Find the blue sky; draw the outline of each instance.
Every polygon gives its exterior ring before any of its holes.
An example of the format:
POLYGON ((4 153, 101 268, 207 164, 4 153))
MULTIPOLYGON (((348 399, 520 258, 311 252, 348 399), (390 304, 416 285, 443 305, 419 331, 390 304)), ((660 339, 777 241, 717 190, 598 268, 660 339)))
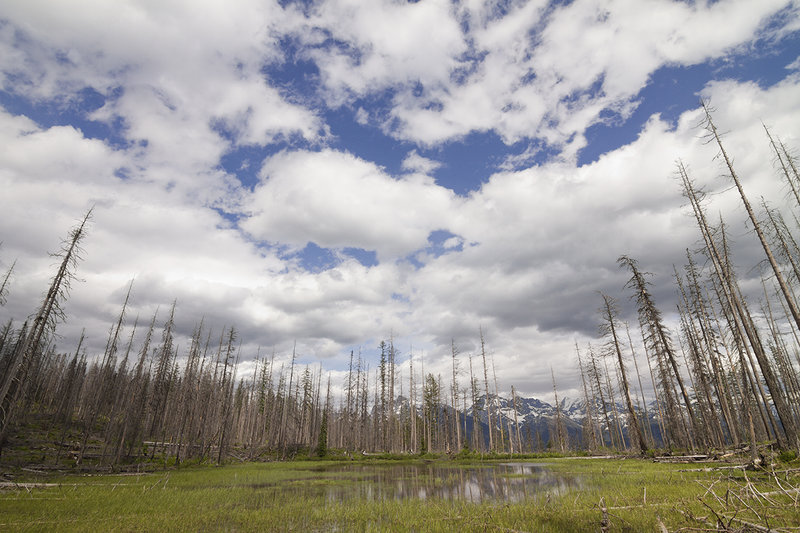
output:
POLYGON ((527 393, 548 394, 550 363, 562 369, 566 389, 575 384, 574 343, 594 342, 599 289, 618 298, 632 319, 617 256, 629 253, 653 274, 654 289, 668 314, 675 304, 670 272, 698 238, 672 175, 678 157, 688 164, 695 179, 714 193, 712 209, 729 219, 743 277, 752 276, 759 259, 715 156, 697 128, 700 97, 709 99, 751 191, 788 210, 763 134, 762 121, 791 146, 800 147, 800 3, 785 0, 694 2, 661 0, 487 1, 473 0, 264 2, 69 2, 10 1, 0 6, 0 242, 0 268, 17 261, 8 301, 0 317, 21 320, 33 311, 52 273, 51 252, 84 211, 97 206, 81 272, 59 331, 65 351, 86 326, 91 348, 100 350, 129 280, 135 278, 132 308, 143 317, 176 301, 180 330, 187 335, 202 316, 217 328, 234 324, 240 329, 245 362, 261 347, 286 358, 296 340, 302 361, 340 372, 353 348, 372 358, 379 341, 393 335, 403 356, 425 357, 427 369, 445 372, 452 338, 465 354, 476 351, 479 327, 484 330, 502 382, 527 393))

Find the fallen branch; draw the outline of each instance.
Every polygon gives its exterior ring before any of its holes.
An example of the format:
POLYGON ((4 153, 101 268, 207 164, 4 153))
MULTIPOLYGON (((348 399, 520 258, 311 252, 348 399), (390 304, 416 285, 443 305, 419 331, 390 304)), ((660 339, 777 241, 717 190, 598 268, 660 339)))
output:
POLYGON ((608 513, 608 510, 605 505, 604 498, 601 499, 598 505, 600 509, 602 517, 600 523, 601 528, 601 532, 605 533, 608 532, 610 525, 610 521, 608 513))
POLYGON ((28 489, 38 488, 57 487, 60 485, 56 483, 30 483, 4 482, 0 482, 0 489, 23 489, 30 490, 28 489))
POLYGON ((723 466, 717 467, 710 467, 690 469, 680 469, 676 472, 709 472, 727 470, 745 470, 747 465, 742 464, 742 465, 723 466))
POLYGON ((750 522, 744 520, 736 517, 731 517, 730 520, 737 522, 755 530, 760 532, 767 533, 780 533, 781 530, 774 529, 750 522))
POLYGON ((707 455, 686 455, 682 456, 661 456, 653 458, 653 462, 666 463, 684 463, 706 461, 710 460, 710 457, 707 455))
POLYGON ((725 524, 720 515, 700 497, 697 499, 708 509, 713 513, 716 518, 717 522, 717 526, 719 530, 728 532, 731 521, 729 520, 727 524, 725 524))

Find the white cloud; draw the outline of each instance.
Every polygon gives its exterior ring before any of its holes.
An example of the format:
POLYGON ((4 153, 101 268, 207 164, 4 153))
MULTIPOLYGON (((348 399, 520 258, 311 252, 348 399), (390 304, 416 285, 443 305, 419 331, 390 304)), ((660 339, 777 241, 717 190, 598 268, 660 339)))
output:
POLYGON ((429 175, 436 171, 441 166, 440 162, 422 156, 415 150, 411 150, 402 163, 402 168, 407 171, 416 172, 427 175, 429 175))
MULTIPOLYGON (((115 152, 69 128, 40 129, 25 118, 0 115, 2 186, 7 193, 0 201, 5 216, 2 261, 20 260, 4 316, 26 317, 52 276, 52 260, 46 256, 92 199, 98 203, 78 275, 87 281, 76 284, 67 306, 70 319, 60 330, 66 339, 76 339, 81 327, 88 326, 94 345, 102 345, 107 327, 116 314, 129 279, 136 277, 130 318, 140 313, 140 327, 159 304, 162 318, 175 297, 180 331, 187 335, 203 315, 209 326, 236 325, 246 343, 246 357, 254 356, 256 344, 284 355, 296 338, 303 358, 321 358, 335 368, 346 347, 366 343, 365 350, 394 331, 401 349, 411 344, 425 353, 427 369, 445 371, 452 337, 465 353, 476 353, 478 329, 483 326, 502 385, 527 393, 547 390, 546 364, 560 362, 559 386, 569 390, 571 373, 562 364, 572 358, 574 340, 591 338, 596 318, 595 290, 603 290, 627 302, 622 286, 627 276, 614 263, 619 254, 628 253, 656 274, 654 292, 667 310, 674 292, 669 264, 682 264, 684 249, 698 238, 671 174, 677 157, 685 159, 694 177, 713 191, 713 208, 722 210, 736 239, 736 264, 745 279, 759 258, 753 255, 737 201, 726 189, 713 146, 706 145, 695 125, 701 116, 694 110, 683 115, 674 129, 654 116, 636 141, 581 168, 561 161, 524 171, 498 173, 465 201, 415 174, 411 180, 393 178, 374 164, 337 151, 285 152, 268 159, 263 168, 262 182, 246 201, 254 215, 241 225, 256 237, 301 247, 309 240, 334 248, 352 246, 378 250, 381 263, 368 268, 345 256, 333 268, 319 273, 306 272, 255 245, 212 210, 184 203, 185 198, 144 179, 84 179, 85 174, 112 172, 128 154, 115 152), (457 234, 444 243, 447 254, 425 257, 421 268, 394 259, 426 247, 429 231, 442 228, 457 234), (53 150, 36 149, 39 142, 53 150)), ((797 144, 800 101, 797 78, 791 77, 770 89, 733 81, 711 84, 705 93, 716 104, 719 128, 731 131, 725 140, 753 197, 783 198, 783 188, 775 176, 760 119, 791 145, 797 144)))
POLYGON ((367 111, 363 107, 359 107, 355 115, 355 119, 358 124, 364 125, 368 124, 369 120, 369 115, 367 111))
POLYGON ((330 103, 336 105, 348 99, 353 95, 362 95, 396 84, 412 83, 416 81, 445 83, 451 71, 459 63, 457 57, 467 49, 449 0, 440 0, 412 3, 377 0, 366 3, 353 0, 330 0, 319 4, 309 24, 323 31, 328 38, 345 43, 344 47, 331 44, 311 50, 309 54, 319 65, 330 103))
POLYGON ((262 182, 256 189, 248 206, 253 215, 241 226, 255 237, 265 241, 289 243, 301 248, 310 241, 322 247, 335 248, 351 247, 377 251, 380 260, 402 257, 426 246, 428 234, 446 224, 448 215, 455 205, 455 196, 450 190, 438 186, 429 178, 416 174, 395 180, 374 164, 345 153, 325 150, 321 152, 299 152, 281 153, 267 160, 261 173, 262 182))
POLYGON ((275 2, 243 2, 227 6, 216 2, 192 3, 172 2, 153 4, 132 1, 109 3, 88 1, 54 5, 46 2, 9 2, 4 7, 5 24, 0 35, 0 68, 6 75, 2 78, 3 90, 40 100, 62 100, 67 107, 81 89, 91 87, 106 98, 105 105, 89 117, 102 122, 124 121, 124 138, 141 144, 137 166, 160 167, 162 172, 150 172, 148 177, 211 204, 223 201, 230 187, 222 173, 215 171, 221 155, 235 144, 263 144, 295 135, 314 141, 322 134, 323 125, 312 111, 285 100, 276 89, 267 85, 261 70, 267 62, 281 60, 277 40, 283 30, 294 27, 297 14, 280 8, 275 2), (226 136, 213 129, 220 125, 226 130, 226 136))
MULTIPOLYGON (((412 312, 407 322, 430 334, 433 358, 445 366, 451 337, 468 346, 475 341, 479 325, 493 334, 490 344, 502 364, 498 365, 498 379, 523 391, 547 382, 540 372, 543 362, 573 361, 575 339, 592 339, 599 305, 595 291, 602 290, 618 298, 629 313, 632 305, 623 287, 629 275, 616 266, 616 258, 625 253, 639 260, 643 269, 653 272, 654 294, 669 320, 674 308, 673 264, 684 265, 686 248, 696 248, 700 236, 673 175, 678 157, 686 163, 692 176, 710 192, 709 214, 724 214, 735 249, 734 260, 747 287, 762 256, 754 237, 747 231, 742 208, 728 180, 719 177, 722 171, 715 146, 708 145, 696 125, 702 117, 697 110, 683 113, 675 129, 654 115, 635 142, 605 155, 595 163, 577 168, 573 164, 555 162, 523 171, 496 174, 453 215, 449 229, 471 244, 458 253, 449 253, 429 261, 411 280, 410 306, 412 312), (519 353, 524 356, 510 367, 508 362, 519 353)), ((800 137, 796 126, 800 113, 800 82, 792 77, 766 91, 751 83, 728 82, 711 84, 704 93, 717 105, 716 118, 719 128, 730 132, 724 140, 753 203, 761 194, 782 208, 786 190, 776 174, 761 120, 773 127, 773 132, 795 145, 800 137)), ((576 371, 560 376, 568 387, 576 371)), ((634 317, 633 336, 637 338, 634 317)))
POLYGON ((443 248, 448 250, 456 248, 463 245, 463 238, 458 236, 454 236, 447 239, 442 244, 443 248))
MULTIPOLYGON (((457 16, 466 24, 460 39, 470 47, 456 46, 459 41, 450 28, 452 16, 444 17, 449 46, 436 46, 417 57, 435 58, 440 68, 409 70, 406 57, 420 52, 412 42, 400 38, 398 47, 382 47, 372 33, 381 26, 367 16, 356 18, 336 35, 353 47, 345 52, 319 51, 313 56, 325 74, 326 87, 335 94, 338 103, 391 88, 396 91, 384 129, 396 137, 431 146, 465 136, 471 132, 496 132, 508 145, 524 138, 541 138, 565 150, 564 157, 573 158, 584 145, 583 131, 601 119, 601 111, 610 111, 624 119, 636 108, 635 98, 654 71, 664 66, 691 65, 724 55, 751 42, 757 34, 769 38, 782 34, 800 19, 796 9, 781 12, 787 3, 782 0, 763 2, 731 1, 700 5, 663 0, 602 2, 597 0, 580 0, 554 8, 543 2, 512 3, 501 16, 493 4, 467 4, 457 16), (375 73, 371 68, 376 57, 387 72, 375 73), (781 11, 777 25, 765 29, 767 22, 781 11), (362 56, 357 62, 349 56, 356 49, 362 56)), ((323 5, 340 7, 336 2, 323 5)))
MULTIPOLYGON (((75 114, 77 91, 88 86, 107 96, 106 105, 92 114, 96 120, 124 122, 123 139, 148 143, 114 144, 88 138, 78 127, 37 125, 31 118, 0 112, 0 237, 3 266, 18 258, 15 280, 0 320, 30 314, 53 272, 53 260, 46 255, 90 204, 97 206, 79 270, 62 333, 67 347, 87 325, 93 346, 100 345, 130 279, 136 277, 130 318, 139 313, 141 326, 160 304, 162 317, 175 297, 180 331, 187 335, 202 316, 215 330, 234 323, 240 330, 247 359, 259 345, 289 351, 295 338, 305 358, 329 358, 335 368, 347 348, 395 334, 402 350, 412 344, 425 351, 426 369, 444 371, 453 336, 465 354, 476 350, 479 327, 484 327, 503 387, 513 384, 525 394, 550 389, 547 364, 569 365, 576 335, 582 342, 593 334, 598 288, 625 299, 616 257, 627 252, 656 274, 654 292, 666 310, 672 306, 671 268, 698 237, 672 176, 675 158, 684 158, 695 178, 713 191, 712 211, 722 210, 729 222, 742 278, 758 262, 736 197, 729 193, 713 148, 702 141, 697 110, 684 113, 674 127, 653 116, 635 141, 579 168, 570 157, 582 145, 585 128, 610 106, 625 116, 651 72, 666 64, 689 64, 720 56, 751 39, 786 2, 575 2, 556 8, 532 2, 467 2, 371 3, 366 6, 339 0, 317 4, 308 18, 273 2, 217 4, 72 3, 13 2, 4 6, 5 23, 0 24, 0 84, 7 91, 75 114), (421 145, 441 143, 475 131, 494 131, 508 142, 528 136, 567 145, 566 158, 518 171, 522 157, 463 199, 430 178, 439 164, 405 145, 399 153, 406 175, 394 176, 378 162, 330 148, 288 148, 265 159, 253 192, 219 168, 221 155, 232 147, 300 137, 313 144, 327 141, 322 115, 269 85, 261 68, 281 60, 277 38, 308 31, 300 55, 318 61, 331 104, 352 103, 359 124, 390 116, 384 127, 421 145), (307 272, 274 250, 301 249, 309 242, 331 249, 337 261, 324 272, 307 272), (377 252, 378 265, 367 267, 343 253, 348 246, 377 252), (430 251, 429 235, 436 230, 450 231, 439 255, 430 251), (394 91, 389 110, 374 107, 386 90, 394 91), (242 215, 238 223, 219 215, 210 205, 242 215)), ((703 92, 717 109, 716 117, 748 190, 778 202, 785 192, 773 170, 761 120, 792 147, 800 140, 800 78, 793 73, 771 88, 731 80, 710 83, 703 92)))

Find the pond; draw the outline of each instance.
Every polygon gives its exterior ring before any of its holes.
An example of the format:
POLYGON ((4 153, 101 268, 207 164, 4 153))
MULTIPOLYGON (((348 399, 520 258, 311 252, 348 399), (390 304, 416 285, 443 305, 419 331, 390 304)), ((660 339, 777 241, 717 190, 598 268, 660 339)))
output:
POLYGON ((354 464, 328 465, 314 469, 321 475, 317 478, 300 480, 296 482, 253 486, 260 489, 270 488, 282 492, 298 491, 307 495, 311 492, 331 502, 350 500, 370 501, 415 499, 426 500, 441 499, 476 503, 497 501, 516 502, 548 495, 559 495, 581 486, 580 478, 572 475, 553 472, 545 464, 522 462, 509 463, 479 464, 443 464, 439 463, 397 464, 354 464))

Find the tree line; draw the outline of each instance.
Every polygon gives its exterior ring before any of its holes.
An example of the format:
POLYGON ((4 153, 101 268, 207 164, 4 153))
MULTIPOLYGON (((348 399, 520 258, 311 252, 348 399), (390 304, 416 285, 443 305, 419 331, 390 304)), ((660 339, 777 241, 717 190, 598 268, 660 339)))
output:
MULTIPOLYGON (((117 465, 165 456, 176 463, 189 459, 221 462, 233 456, 243 460, 270 455, 327 454, 330 448, 347 451, 408 453, 476 451, 518 454, 544 448, 539 430, 519 422, 518 395, 512 386, 510 400, 501 398, 492 356, 488 353, 483 330, 478 331, 480 353, 461 355, 454 339, 451 345, 452 375, 425 373, 424 357, 409 353, 403 360, 391 336, 378 344, 379 362, 374 369, 360 353, 351 352, 345 381, 335 384, 320 365, 301 365, 295 348, 287 362, 276 354, 244 354, 234 326, 215 331, 202 321, 194 327, 188 348, 182 351, 175 344, 175 303, 159 317, 159 310, 143 324, 127 318, 133 281, 109 333, 103 353, 88 357, 83 334, 74 350, 65 353, 55 350, 56 327, 64 318, 64 305, 81 259, 81 248, 92 214, 91 209, 68 235, 58 252, 59 266, 38 309, 20 326, 11 320, 0 329, 0 454, 33 419, 54 442, 44 461, 117 465), (246 376, 240 362, 252 359, 246 376)), ((658 447, 686 450, 723 449, 772 440, 782 449, 800 449, 800 352, 800 314, 794 290, 800 278, 800 249, 793 233, 800 225, 796 217, 790 222, 763 200, 760 216, 752 207, 705 104, 705 129, 719 150, 730 180, 739 194, 769 266, 762 279, 763 295, 757 311, 752 311, 732 263, 724 219, 709 221, 704 196, 681 161, 675 173, 700 232, 700 250, 686 252, 686 264, 676 272, 678 331, 670 331, 650 289, 649 277, 634 258, 622 255, 617 263, 631 275, 625 287, 637 307, 638 331, 622 319, 616 298, 600 292, 599 337, 583 350, 576 344, 585 415, 580 436, 569 430, 553 374, 555 407, 546 436, 552 449, 631 449, 643 454, 658 447)), ((800 208, 800 177, 795 156, 765 128, 780 174, 800 208)), ((13 263, 0 282, 0 305, 5 305, 13 263)))

